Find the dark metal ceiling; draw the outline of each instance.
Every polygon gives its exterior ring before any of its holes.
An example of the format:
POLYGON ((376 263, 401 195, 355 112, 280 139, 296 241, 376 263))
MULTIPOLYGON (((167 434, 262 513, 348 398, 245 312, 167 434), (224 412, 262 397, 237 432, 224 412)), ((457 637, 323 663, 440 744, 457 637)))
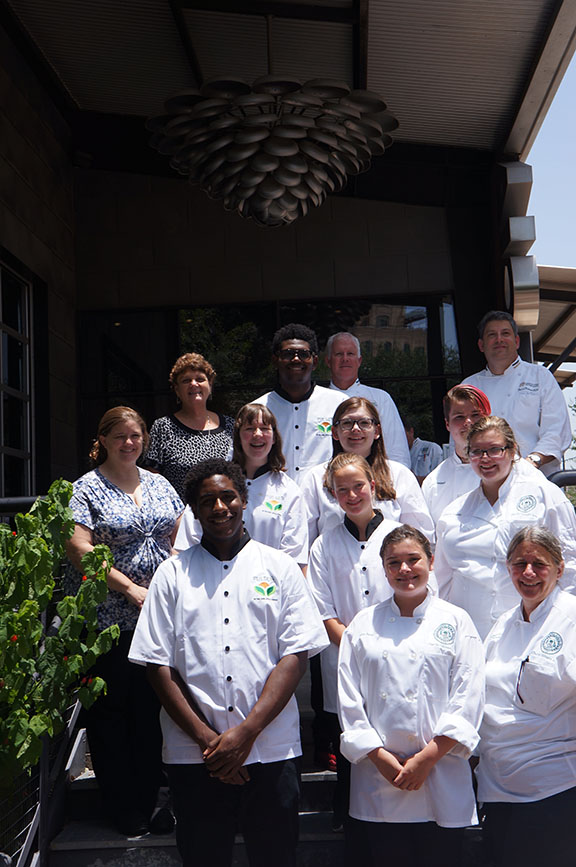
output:
POLYGON ((381 95, 400 122, 397 141, 522 154, 531 144, 574 48, 575 0, 310 0, 247 0, 66 0, 1 0, 27 38, 28 46, 77 110, 117 116, 146 116, 161 113, 164 99, 180 90, 223 75, 251 80, 268 72, 266 15, 273 16, 271 54, 274 73, 304 79, 319 77, 341 78, 356 87, 368 87, 381 95))

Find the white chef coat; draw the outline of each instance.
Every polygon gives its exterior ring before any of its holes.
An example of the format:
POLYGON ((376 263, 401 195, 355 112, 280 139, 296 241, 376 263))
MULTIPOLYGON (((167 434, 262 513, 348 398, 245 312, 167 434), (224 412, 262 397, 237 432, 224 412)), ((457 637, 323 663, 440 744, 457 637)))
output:
MULTIPOLYGON (((168 666, 178 671, 202 713, 216 730, 222 732, 242 722, 256 703, 271 672, 282 657, 306 650, 311 657, 327 645, 326 633, 306 582, 295 561, 283 553, 250 539, 231 561, 220 561, 199 544, 164 562, 155 573, 138 621, 129 655, 130 661, 168 666)), ((293 695, 286 706, 256 739, 245 764, 277 761, 301 755, 297 701, 293 695)), ((202 763, 202 749, 162 709, 163 761, 173 764, 202 763)))
MULTIPOLYGON (((434 525, 420 487, 412 472, 402 464, 391 460, 389 464, 393 485, 396 492, 396 500, 376 500, 375 505, 384 517, 400 523, 406 523, 421 530, 433 544, 434 538, 434 525)), ((324 486, 324 476, 328 461, 312 469, 306 476, 302 484, 302 491, 308 524, 308 533, 310 545, 319 535, 343 522, 344 513, 336 500, 324 486)))
MULTIPOLYGON (((379 554, 383 538, 400 524, 385 517, 365 541, 359 541, 343 522, 320 536, 311 547, 308 574, 314 596, 323 620, 337 618, 347 626, 359 610, 375 604, 389 597, 392 591, 386 577, 379 554)), ((331 642, 329 646, 321 655, 324 710, 333 713, 337 713, 337 674, 338 646, 331 642)))
POLYGON ((574 509, 561 490, 542 475, 523 475, 515 465, 501 487, 498 501, 491 507, 480 485, 470 493, 458 498, 444 510, 438 522, 434 569, 438 582, 440 596, 460 606, 469 612, 482 638, 486 636, 500 615, 518 603, 518 595, 508 574, 505 561, 508 544, 519 529, 529 525, 544 525, 561 540, 566 566, 560 582, 564 589, 574 590, 576 583, 576 521, 574 509))
POLYGON ((552 796, 575 786, 576 750, 576 599, 557 587, 531 614, 529 622, 524 621, 520 605, 501 616, 486 640, 486 706, 481 730, 480 763, 476 771, 479 785, 479 800, 483 802, 531 802, 552 796))
POLYGON ((464 380, 461 385, 471 384, 482 390, 489 398, 493 414, 505 418, 513 429, 522 456, 526 457, 532 452, 538 452, 544 455, 552 455, 557 459, 544 465, 541 469, 547 476, 559 470, 563 453, 569 447, 572 437, 568 408, 555 377, 543 366, 527 362, 517 358, 502 375, 492 374, 488 367, 464 380))
POLYGON ((329 387, 349 397, 362 397, 372 402, 377 408, 381 424, 381 431, 385 446, 387 457, 410 468, 410 456, 404 428, 394 400, 385 390, 364 385, 357 379, 348 389, 340 389, 331 381, 329 387))
MULTIPOLYGON (((248 500, 243 518, 244 524, 252 539, 289 554, 300 564, 306 564, 308 556, 308 540, 307 521, 302 497, 299 486, 283 472, 272 472, 268 471, 252 479, 245 479, 248 490, 248 500)), ((181 551, 200 541, 202 534, 201 524, 194 516, 191 509, 188 505, 183 514, 175 542, 175 549, 181 551)))
MULTIPOLYGON (((434 523, 437 523, 444 509, 457 498, 475 489, 479 483, 479 477, 474 471, 471 464, 463 463, 456 453, 454 451, 424 479, 421 490, 426 502, 434 523)), ((518 470, 522 474, 532 475, 540 472, 532 463, 524 459, 519 459, 515 464, 518 470)))
POLYGON ((416 436, 410 448, 410 459, 412 472, 418 477, 425 477, 442 461, 443 457, 442 447, 435 442, 422 440, 416 436))
POLYGON ((433 821, 443 827, 463 827, 477 822, 471 774, 467 759, 476 746, 484 699, 484 665, 482 643, 470 618, 464 611, 429 594, 410 618, 401 616, 393 597, 359 613, 344 633, 340 648, 338 679, 339 714, 342 728, 341 752, 352 763, 350 815, 364 821, 400 823, 433 821), (384 778, 367 756, 374 749, 382 747, 404 759, 421 750, 433 737, 446 735, 458 742, 433 768, 422 787, 417 791, 398 790, 384 778))
POLYGON ((276 391, 272 391, 260 397, 254 402, 266 405, 275 416, 278 428, 282 436, 283 452, 286 459, 286 473, 300 485, 309 468, 329 459, 332 455, 332 419, 337 406, 347 398, 343 393, 315 385, 311 394, 307 400, 296 403, 284 398, 276 391))

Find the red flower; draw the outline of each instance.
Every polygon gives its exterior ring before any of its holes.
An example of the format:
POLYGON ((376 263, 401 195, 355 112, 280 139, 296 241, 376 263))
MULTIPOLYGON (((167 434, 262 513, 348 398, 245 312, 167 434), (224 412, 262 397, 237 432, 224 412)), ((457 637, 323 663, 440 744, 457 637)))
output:
POLYGON ((12 535, 15 536, 17 535, 17 532, 16 531, 12 531, 12 535))
POLYGON ((10 639, 10 641, 14 643, 15 642, 18 640, 18 636, 17 634, 13 634, 10 639))
POLYGON ((81 683, 82 685, 86 684, 87 680, 86 676, 81 679, 81 683))
POLYGON ((88 683, 89 685, 92 684, 93 680, 94 679, 90 677, 88 680, 88 683))
POLYGON ((83 577, 82 575, 82 581, 86 581, 88 580, 88 576, 84 575, 83 577))
POLYGON ((63 657, 63 661, 66 661, 64 662, 68 661, 68 657, 67 655, 63 657))

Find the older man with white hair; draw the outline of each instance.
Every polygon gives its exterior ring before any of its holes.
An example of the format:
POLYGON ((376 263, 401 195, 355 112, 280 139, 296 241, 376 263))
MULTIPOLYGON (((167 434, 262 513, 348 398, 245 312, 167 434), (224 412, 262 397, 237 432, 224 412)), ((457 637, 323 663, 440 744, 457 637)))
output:
POLYGON ((358 372, 362 362, 359 340, 350 332, 341 332, 333 335, 328 339, 325 354, 326 363, 331 372, 330 388, 340 391, 349 397, 356 396, 366 398, 376 405, 380 418, 382 435, 388 458, 399 462, 410 468, 410 456, 402 422, 394 401, 385 390, 361 384, 358 378, 358 372))

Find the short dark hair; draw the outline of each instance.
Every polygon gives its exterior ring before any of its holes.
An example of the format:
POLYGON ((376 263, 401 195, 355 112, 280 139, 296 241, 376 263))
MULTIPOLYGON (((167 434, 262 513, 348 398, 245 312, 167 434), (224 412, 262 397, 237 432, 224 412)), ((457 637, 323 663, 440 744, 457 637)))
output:
POLYGON ((290 323, 279 329, 274 335, 272 342, 272 354, 277 355, 280 350, 282 342, 289 340, 301 340, 307 342, 311 351, 314 355, 318 355, 318 344, 317 337, 314 331, 303 324, 295 323, 290 323))
POLYGON ((421 547, 429 562, 432 560, 432 552, 431 545, 427 537, 418 529, 407 524, 403 524, 397 527, 387 534, 382 543, 380 551, 380 556, 383 562, 387 546, 408 540, 412 540, 421 547))
POLYGON ((443 408, 445 421, 449 422, 453 401, 471 401, 477 410, 486 415, 491 415, 491 406, 488 397, 480 390, 473 386, 460 384, 451 388, 443 398, 443 408))
POLYGON ((504 311, 500 311, 492 310, 485 314, 480 321, 478 325, 478 335, 479 339, 483 339, 484 332, 489 322, 496 321, 506 321, 512 326, 515 336, 518 336, 518 327, 513 317, 508 313, 504 311))
POLYGON ((184 499, 187 505, 193 507, 197 501, 199 489, 203 481, 215 475, 222 475, 229 478, 243 501, 247 501, 247 488, 244 475, 240 466, 232 461, 228 461, 222 458, 212 458, 198 463, 191 468, 186 477, 184 491, 184 499))

